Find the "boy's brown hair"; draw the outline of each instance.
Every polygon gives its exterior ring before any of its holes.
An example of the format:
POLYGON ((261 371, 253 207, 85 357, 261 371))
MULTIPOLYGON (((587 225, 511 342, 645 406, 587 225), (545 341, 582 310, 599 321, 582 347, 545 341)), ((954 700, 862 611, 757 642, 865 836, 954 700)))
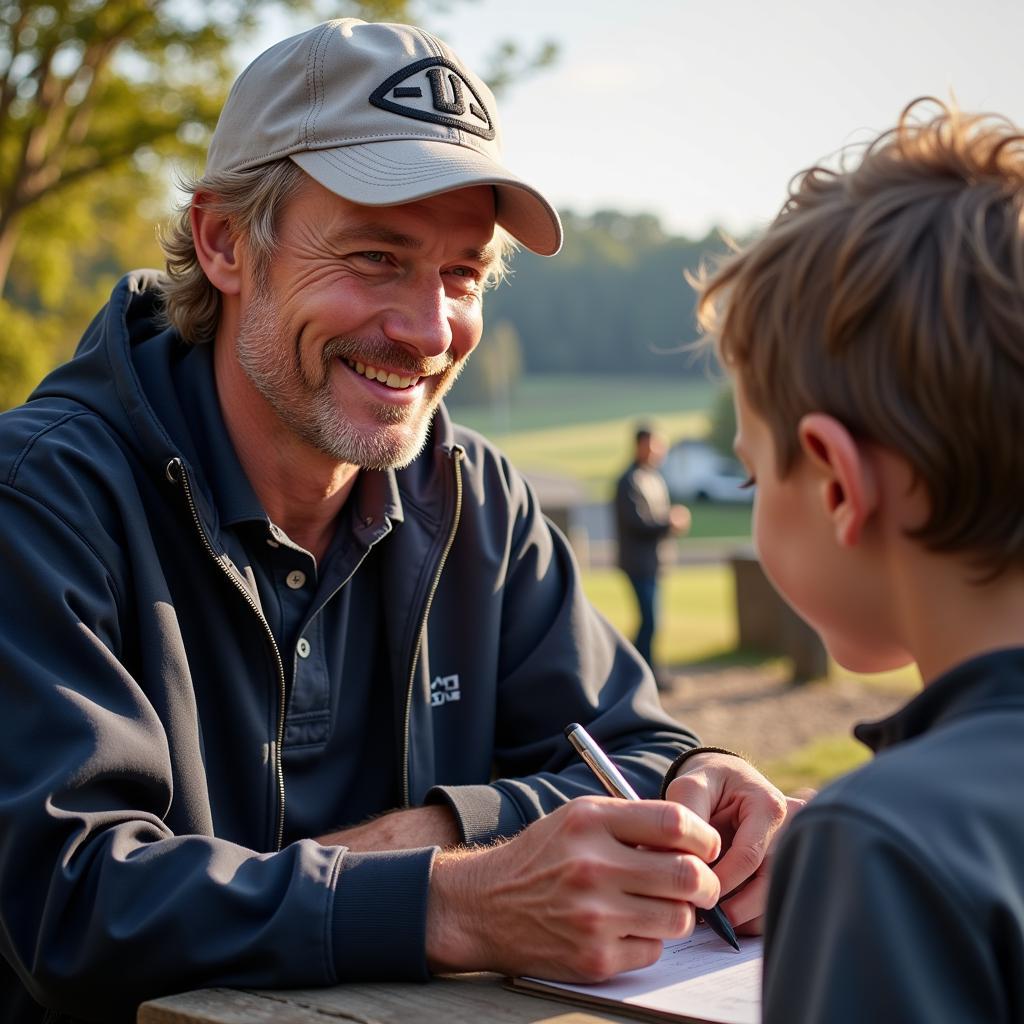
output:
POLYGON ((798 421, 809 411, 833 414, 858 439, 877 443, 906 457, 930 499, 931 517, 912 535, 934 550, 970 552, 991 576, 1024 564, 1024 223, 1024 135, 1007 120, 991 115, 967 115, 930 98, 909 104, 896 127, 869 144, 856 166, 812 167, 793 178, 786 203, 764 235, 699 282, 698 318, 724 363, 739 375, 750 403, 771 427, 780 474, 787 475, 799 456, 798 421))

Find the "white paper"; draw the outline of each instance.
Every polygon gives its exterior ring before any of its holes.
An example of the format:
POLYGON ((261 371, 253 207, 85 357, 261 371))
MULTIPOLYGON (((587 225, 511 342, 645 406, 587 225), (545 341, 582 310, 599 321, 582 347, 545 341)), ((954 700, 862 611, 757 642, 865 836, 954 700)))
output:
POLYGON ((660 959, 649 967, 625 973, 603 983, 584 985, 556 982, 543 982, 547 986, 679 1015, 726 1024, 761 1024, 761 985, 763 941, 759 938, 741 938, 739 953, 705 927, 700 927, 687 939, 666 942, 660 959))

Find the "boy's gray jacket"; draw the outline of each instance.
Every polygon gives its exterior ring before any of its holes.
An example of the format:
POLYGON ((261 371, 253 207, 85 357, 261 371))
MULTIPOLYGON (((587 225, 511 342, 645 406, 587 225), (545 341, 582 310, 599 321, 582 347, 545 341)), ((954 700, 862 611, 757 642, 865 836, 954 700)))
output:
MULTIPOLYGON (((51 373, 26 404, 0 417, 0 695, 0 941, 7 964, 0 979, 0 1019, 42 1019, 25 994, 50 1008, 90 1020, 128 1019, 138 1001, 172 991, 211 985, 299 987, 372 977, 426 977, 423 930, 432 849, 360 855, 305 839, 280 848, 288 785, 280 766, 285 684, 278 646, 260 611, 259 594, 227 558, 213 501, 183 434, 170 374, 181 340, 155 325, 156 295, 146 274, 124 278, 68 363, 51 373)), ((587 604, 567 545, 542 517, 530 488, 499 454, 475 434, 452 427, 442 409, 425 452, 397 476, 406 518, 382 547, 383 635, 363 640, 386 646, 396 711, 394 726, 406 805, 445 800, 456 811, 467 842, 485 842, 514 832, 595 784, 561 734, 568 721, 586 721, 643 794, 656 795, 670 760, 696 740, 661 712, 652 682, 635 653, 587 604), (454 671, 460 678, 460 699, 437 714, 430 704, 431 679, 454 671)), ((323 764, 324 787, 331 786, 331 764, 323 764)))

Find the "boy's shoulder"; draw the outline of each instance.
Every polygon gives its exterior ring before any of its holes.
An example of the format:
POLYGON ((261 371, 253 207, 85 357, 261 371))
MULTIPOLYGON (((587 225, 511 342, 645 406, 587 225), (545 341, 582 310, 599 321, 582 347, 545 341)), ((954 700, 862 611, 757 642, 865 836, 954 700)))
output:
POLYGON ((917 834, 920 829, 955 829, 963 817, 1000 818, 1005 814, 1021 815, 1021 831, 1024 836, 1024 789, 1018 784, 1024 773, 1024 685, 1016 698, 980 701, 949 715, 926 732, 879 752, 872 760, 824 788, 802 814, 814 810, 814 816, 828 814, 869 815, 896 833, 917 834), (960 811, 952 820, 948 815, 959 807, 960 811))
POLYGON ((875 729, 871 739, 881 740, 876 758, 824 789, 792 821, 777 848, 768 899, 764 996, 766 1022, 828 1020, 841 1024, 870 1020, 1018 1020, 1022 1003, 1019 995, 1009 998, 1000 965, 1007 951, 1011 962, 1024 947, 1024 794, 1019 781, 1024 772, 1024 655, 1024 650, 971 667, 935 693, 926 691, 875 729))
POLYGON ((1024 902, 1024 789, 1019 782, 1024 773, 1024 650, 986 656, 984 665, 972 665, 942 693, 923 693, 875 730, 905 730, 911 733, 893 745, 884 747, 873 760, 826 787, 795 819, 779 851, 782 858, 786 850, 827 870, 831 861, 849 871, 851 858, 868 873, 889 863, 897 873, 917 871, 976 899, 998 899, 999 888, 1024 902), (914 732, 926 717, 929 725, 914 732))

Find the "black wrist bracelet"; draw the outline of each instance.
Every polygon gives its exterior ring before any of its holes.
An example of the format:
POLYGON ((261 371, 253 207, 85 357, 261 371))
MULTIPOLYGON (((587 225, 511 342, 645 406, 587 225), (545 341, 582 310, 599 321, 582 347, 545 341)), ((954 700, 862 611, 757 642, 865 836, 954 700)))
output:
POLYGON ((665 799, 669 785, 677 776, 684 763, 690 758, 699 754, 708 753, 718 753, 738 757, 743 760, 747 760, 743 755, 725 748, 714 746, 698 746, 680 753, 673 762, 666 773, 662 784, 659 799, 665 799))

